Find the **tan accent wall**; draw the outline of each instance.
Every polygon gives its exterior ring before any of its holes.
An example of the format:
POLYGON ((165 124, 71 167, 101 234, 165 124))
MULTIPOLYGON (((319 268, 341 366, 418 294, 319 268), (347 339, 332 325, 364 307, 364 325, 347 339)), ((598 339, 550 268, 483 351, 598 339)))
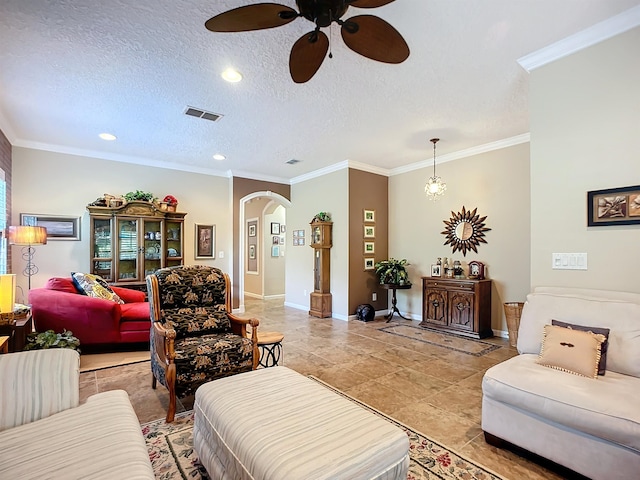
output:
POLYGON ((349 169, 349 307, 348 314, 353 316, 358 305, 363 304, 372 304, 377 311, 386 309, 388 305, 388 291, 379 287, 378 280, 374 270, 364 270, 364 259, 373 257, 377 262, 388 258, 388 177, 355 169, 349 169), (366 225, 373 225, 375 229, 375 239, 364 238, 364 209, 375 211, 374 222, 366 222, 366 225), (374 242, 374 255, 364 255, 364 241, 374 242), (377 301, 372 300, 372 293, 377 293, 377 301))
POLYGON ((640 26, 627 32, 533 71, 530 84, 531 126, 532 232, 531 286, 549 285, 640 292, 638 273, 640 266, 640 225, 587 227, 587 191, 640 185, 640 62, 637 55, 640 42, 640 26), (558 253, 587 252, 588 270, 552 270, 552 255, 558 253))
POLYGON ((389 256, 400 259, 405 257, 411 264, 408 269, 413 286, 410 290, 398 291, 398 307, 403 314, 408 313, 415 319, 422 319, 422 299, 421 276, 430 276, 430 268, 440 256, 461 261, 466 273, 469 260, 483 261, 487 269, 488 277, 492 279, 492 329, 507 332, 502 303, 523 300, 530 289, 530 251, 529 144, 519 145, 437 165, 437 173, 447 184, 446 194, 435 202, 427 198, 423 187, 432 172, 430 167, 390 177, 389 182, 390 209, 389 214, 389 256), (448 220, 453 212, 460 212, 463 206, 467 209, 477 208, 478 215, 486 216, 486 226, 492 230, 485 233, 486 244, 481 243, 477 252, 470 251, 464 256, 459 252, 453 254, 450 245, 444 245, 445 237, 441 232, 445 229, 444 220, 448 220))
MULTIPOLYGON (((239 220, 240 216, 240 200, 244 197, 253 193, 263 191, 270 191, 278 194, 289 200, 291 197, 291 186, 273 182, 269 182, 238 177, 234 177, 232 189, 233 193, 232 198, 233 199, 232 212, 233 253, 239 251, 239 246, 240 240, 238 234, 240 230, 239 220)), ((241 272, 239 262, 239 255, 236 253, 233 257, 232 296, 232 304, 233 308, 239 308, 239 280, 241 272)))

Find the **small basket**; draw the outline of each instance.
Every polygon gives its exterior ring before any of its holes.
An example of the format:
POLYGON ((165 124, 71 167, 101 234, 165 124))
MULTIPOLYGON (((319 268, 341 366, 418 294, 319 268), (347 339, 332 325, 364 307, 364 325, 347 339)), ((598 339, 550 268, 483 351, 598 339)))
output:
POLYGON ((504 308, 508 330, 510 346, 515 347, 517 346, 518 329, 519 327, 522 310, 524 303, 522 302, 509 302, 504 304, 504 308))

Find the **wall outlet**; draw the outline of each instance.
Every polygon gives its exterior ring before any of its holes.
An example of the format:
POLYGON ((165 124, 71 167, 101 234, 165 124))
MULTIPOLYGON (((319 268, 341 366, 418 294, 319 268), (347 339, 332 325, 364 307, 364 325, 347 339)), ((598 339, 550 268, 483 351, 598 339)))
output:
POLYGON ((372 294, 372 301, 375 301, 373 302, 377 301, 377 293, 375 292, 373 293, 372 294))
POLYGON ((219 254, 219 258, 222 259, 224 258, 224 251, 220 251, 219 254))

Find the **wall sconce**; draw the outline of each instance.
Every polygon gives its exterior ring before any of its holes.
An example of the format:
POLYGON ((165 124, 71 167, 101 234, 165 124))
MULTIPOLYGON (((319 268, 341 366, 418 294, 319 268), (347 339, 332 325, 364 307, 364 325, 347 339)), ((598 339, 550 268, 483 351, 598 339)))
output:
POLYGON ((27 263, 26 267, 23 271, 23 274, 28 277, 28 291, 31 287, 31 276, 37 274, 38 268, 33 262, 33 257, 35 253, 34 245, 45 245, 47 242, 47 231, 45 227, 31 226, 9 226, 9 244, 25 246, 22 250, 22 257, 27 263))
POLYGON ((437 138, 433 138, 430 140, 433 144, 433 175, 429 178, 425 187, 425 192, 430 199, 436 201, 438 197, 443 195, 446 189, 446 183, 442 182, 441 177, 437 176, 436 173, 435 158, 436 160, 436 143, 440 140, 437 138))

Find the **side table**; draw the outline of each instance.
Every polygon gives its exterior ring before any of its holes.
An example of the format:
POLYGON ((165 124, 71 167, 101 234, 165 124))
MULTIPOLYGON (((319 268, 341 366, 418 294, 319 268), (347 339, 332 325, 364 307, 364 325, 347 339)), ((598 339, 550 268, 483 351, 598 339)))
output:
POLYGON ((11 325, 4 325, 0 326, 0 335, 9 337, 8 346, 8 352, 19 352, 23 350, 26 344, 27 335, 32 332, 33 326, 31 312, 29 311, 24 315, 15 318, 15 323, 11 325))
POLYGON ((402 318, 406 320, 409 320, 401 314, 396 305, 397 304, 396 291, 398 289, 410 289, 412 284, 406 285, 382 284, 380 286, 385 289, 392 290, 392 307, 389 313, 385 318, 387 323, 392 319, 395 312, 402 318))
POLYGON ((8 353, 8 346, 10 337, 6 336, 0 336, 0 354, 7 353, 8 353))
POLYGON ((258 346, 260 353, 259 366, 265 368, 279 365, 282 355, 282 342, 284 335, 278 332, 264 332, 258 331, 258 346))

